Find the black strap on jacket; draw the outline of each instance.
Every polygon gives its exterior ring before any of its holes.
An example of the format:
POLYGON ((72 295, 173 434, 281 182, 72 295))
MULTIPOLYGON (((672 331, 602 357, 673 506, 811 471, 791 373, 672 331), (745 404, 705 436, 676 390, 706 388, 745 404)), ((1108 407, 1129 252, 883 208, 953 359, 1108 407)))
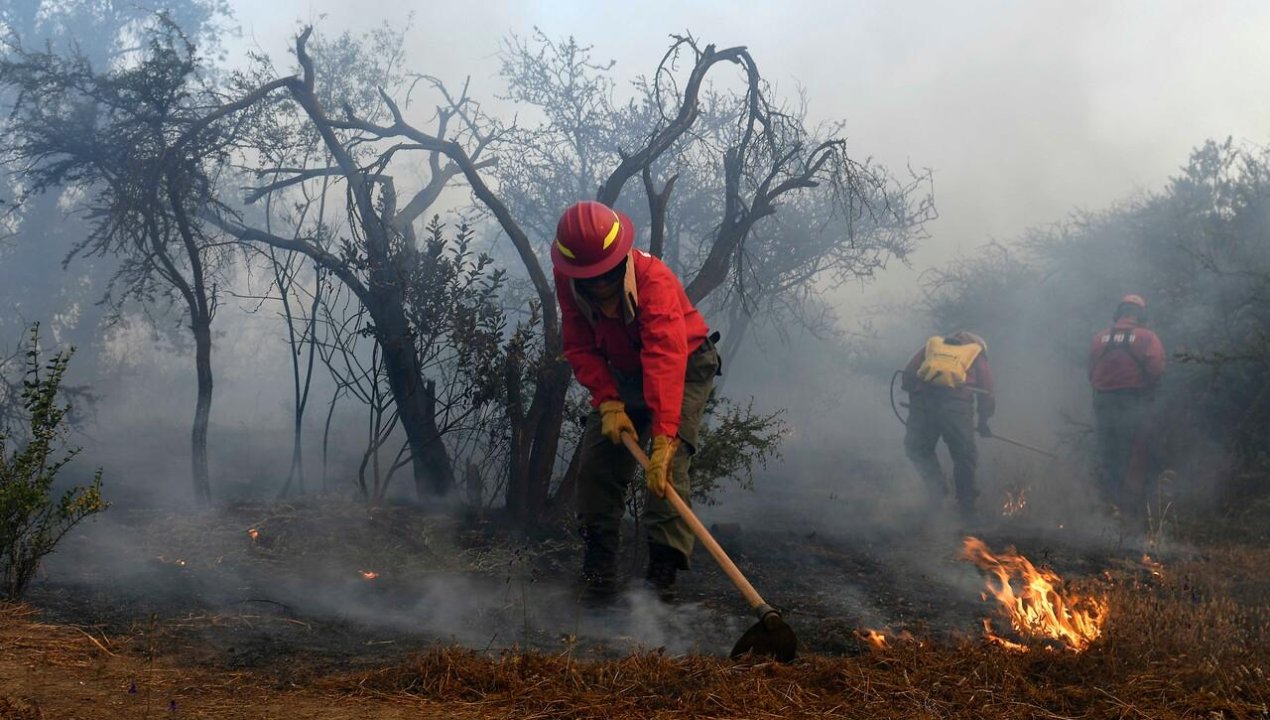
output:
POLYGON ((1111 352, 1120 351, 1129 355, 1134 361, 1138 368, 1141 379, 1145 384, 1148 380, 1148 375, 1144 358, 1140 357, 1133 349, 1133 334, 1137 328, 1113 328, 1109 332, 1107 341, 1099 356, 1100 360, 1111 352))
MULTIPOLYGON (((718 330, 709 333, 702 343, 702 347, 715 349, 717 356, 717 344, 722 336, 718 330)), ((718 368, 716 372, 716 376, 722 376, 722 358, 719 354, 718 368)))

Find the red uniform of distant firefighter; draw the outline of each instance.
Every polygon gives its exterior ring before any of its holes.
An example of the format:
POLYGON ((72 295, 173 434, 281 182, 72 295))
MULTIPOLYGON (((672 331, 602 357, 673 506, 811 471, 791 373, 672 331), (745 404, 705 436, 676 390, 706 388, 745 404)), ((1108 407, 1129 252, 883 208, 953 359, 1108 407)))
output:
POLYGON ((1140 295, 1127 295, 1121 299, 1114 316, 1114 324, 1094 335, 1090 345, 1088 374, 1092 389, 1100 464, 1099 483, 1104 499, 1121 509, 1136 513, 1142 510, 1151 447, 1144 431, 1149 420, 1155 391, 1165 371, 1165 352, 1159 337, 1146 327, 1147 303, 1140 295))
POLYGON ((968 331, 960 331, 948 336, 933 336, 911 359, 902 374, 902 389, 910 393, 910 408, 905 437, 905 451, 927 485, 932 506, 940 506, 948 492, 947 483, 936 455, 938 440, 943 439, 952 457, 954 489, 962 520, 969 523, 975 519, 977 452, 973 431, 976 400, 978 408, 978 432, 985 437, 992 434, 987 423, 995 410, 995 386, 987 355, 987 344, 982 338, 968 331))
POLYGON ((643 519, 649 545, 648 583, 664 599, 672 599, 677 570, 687 569, 695 537, 664 496, 668 479, 686 502, 691 496, 688 475, 690 456, 695 452, 702 415, 721 364, 706 322, 688 298, 678 277, 658 258, 633 248, 634 228, 629 217, 598 202, 584 201, 567 208, 558 222, 552 253, 557 296, 561 307, 564 353, 579 382, 590 392, 591 408, 582 439, 577 506, 584 551, 581 576, 589 598, 602 600, 618 591, 617 561, 626 490, 637 463, 620 442, 624 432, 652 440, 643 519))

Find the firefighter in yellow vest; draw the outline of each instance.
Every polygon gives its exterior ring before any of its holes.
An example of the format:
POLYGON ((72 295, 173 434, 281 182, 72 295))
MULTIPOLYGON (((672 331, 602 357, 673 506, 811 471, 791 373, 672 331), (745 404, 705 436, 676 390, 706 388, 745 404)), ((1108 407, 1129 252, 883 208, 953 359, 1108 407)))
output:
POLYGON ((973 333, 963 330, 947 336, 932 336, 912 358, 902 374, 902 389, 909 393, 909 412, 905 440, 906 454, 915 466, 929 490, 932 507, 939 508, 948 494, 948 485, 936 455, 937 442, 943 438, 953 462, 953 485, 962 521, 971 524, 975 519, 977 452, 974 435, 976 404, 978 412, 977 432, 984 437, 992 436, 987 422, 995 410, 994 384, 985 341, 973 333))

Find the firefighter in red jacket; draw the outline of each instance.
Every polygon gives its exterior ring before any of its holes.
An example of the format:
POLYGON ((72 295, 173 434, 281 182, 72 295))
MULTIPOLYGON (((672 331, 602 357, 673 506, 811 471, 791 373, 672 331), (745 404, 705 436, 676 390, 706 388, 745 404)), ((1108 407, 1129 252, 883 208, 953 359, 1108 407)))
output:
POLYGON ((1092 339, 1089 354, 1089 378, 1093 392, 1093 403, 1101 468, 1099 485, 1105 500, 1121 510, 1136 513, 1142 510, 1147 448, 1143 429, 1149 418, 1154 392, 1165 371, 1165 352, 1159 337, 1146 327, 1147 303, 1141 296, 1130 294, 1122 298, 1115 312, 1113 325, 1098 332, 1092 339))
POLYGON ((584 200, 568 208, 559 219, 551 252, 557 295, 561 310, 564 354, 580 384, 589 391, 592 409, 583 433, 577 494, 577 510, 584 547, 582 579, 590 599, 611 598, 619 589, 617 566, 620 522, 624 512, 626 487, 635 474, 636 462, 620 441, 623 433, 637 434, 643 444, 652 438, 643 520, 650 552, 646 580, 662 599, 673 600, 676 571, 687 569, 695 537, 665 498, 665 482, 671 482, 684 501, 690 501, 689 460, 696 447, 701 419, 721 362, 704 319, 688 298, 680 281, 661 260, 633 247, 635 230, 629 217, 598 202, 584 200))
POLYGON ((933 336, 914 355, 902 373, 902 389, 910 393, 909 416, 906 425, 905 446, 906 454, 927 485, 931 505, 938 509, 948 494, 947 483, 936 454, 937 443, 943 438, 953 462, 953 486, 962 523, 975 522, 977 451, 974 435, 976 403, 978 411, 977 432, 986 438, 992 434, 987 422, 995 410, 995 389, 985 341, 975 333, 959 331, 949 336, 933 336))

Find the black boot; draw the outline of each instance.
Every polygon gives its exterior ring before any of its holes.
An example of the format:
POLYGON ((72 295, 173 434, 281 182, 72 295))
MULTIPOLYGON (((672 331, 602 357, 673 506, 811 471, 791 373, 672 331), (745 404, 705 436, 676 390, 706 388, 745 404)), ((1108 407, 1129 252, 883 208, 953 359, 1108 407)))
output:
POLYGON ((955 473, 955 491, 959 521, 964 531, 980 530, 983 519, 977 513, 977 500, 979 493, 974 483, 973 474, 963 471, 955 473))
POLYGON ((620 590, 617 574, 617 559, 619 544, 619 538, 617 532, 590 525, 581 527, 580 533, 584 541, 584 551, 581 575, 583 601, 588 604, 601 605, 610 603, 615 600, 620 590))
POLYGON ((674 602, 678 596, 675 587, 677 570, 686 568, 686 559, 681 552, 670 546, 649 542, 649 560, 646 578, 646 585, 657 594, 658 598, 665 602, 674 602))
POLYGON ((966 501, 958 500, 958 517, 962 532, 970 532, 980 530, 981 519, 978 515, 976 506, 973 500, 966 501))

